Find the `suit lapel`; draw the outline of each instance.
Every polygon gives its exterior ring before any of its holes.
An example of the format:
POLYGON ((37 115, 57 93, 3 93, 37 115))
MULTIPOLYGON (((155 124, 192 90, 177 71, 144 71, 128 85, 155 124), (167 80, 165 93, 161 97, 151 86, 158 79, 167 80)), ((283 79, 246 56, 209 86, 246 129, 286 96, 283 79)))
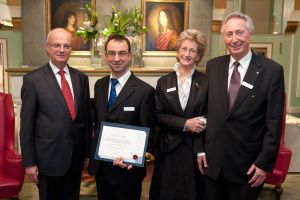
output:
POLYGON ((225 112, 223 113, 227 113, 228 111, 228 74, 229 68, 230 56, 228 55, 229 56, 225 56, 223 61, 221 61, 220 66, 220 70, 217 70, 219 71, 214 73, 220 73, 219 80, 219 84, 222 88, 220 96, 221 97, 223 98, 223 107, 225 112))
POLYGON ((203 91, 202 88, 203 87, 202 80, 200 78, 199 71, 198 73, 195 69, 194 75, 193 73, 191 85, 190 92, 188 100, 186 107, 184 111, 185 114, 190 113, 191 110, 191 113, 194 113, 195 107, 194 108, 195 103, 199 103, 194 101, 196 100, 197 102, 199 99, 199 92, 203 91))
POLYGON ((102 104, 104 108, 102 109, 105 111, 107 111, 108 97, 109 86, 110 76, 106 76, 103 84, 102 88, 98 88, 98 90, 103 90, 96 93, 103 94, 100 99, 101 99, 102 104))
MULTIPOLYGON (((254 86, 256 81, 259 76, 262 69, 262 66, 257 56, 252 51, 252 58, 246 73, 244 78, 242 82, 244 82, 253 86, 254 86)), ((231 111, 231 113, 232 113, 238 109, 241 104, 244 100, 246 96, 247 96, 251 89, 243 85, 241 85, 236 98, 235 102, 231 111)))
POLYGON ((179 96, 179 92, 177 77, 176 72, 174 71, 171 76, 170 84, 170 88, 164 88, 167 90, 174 87, 176 88, 176 91, 172 92, 170 92, 170 95, 174 96, 173 98, 175 102, 175 109, 179 112, 183 114, 184 112, 181 106, 179 96))
POLYGON ((59 103, 65 110, 65 111, 69 113, 69 111, 63 95, 61 89, 53 72, 49 64, 48 65, 45 69, 44 72, 45 73, 44 77, 47 82, 50 89, 55 96, 56 96, 59 103))
POLYGON ((109 112, 111 112, 117 107, 127 98, 132 95, 135 91, 136 83, 136 76, 132 73, 127 81, 118 95, 115 102, 114 103, 111 108, 109 112))
POLYGON ((72 83, 73 90, 74 96, 74 100, 76 112, 77 114, 78 106, 77 106, 79 103, 80 97, 79 93, 80 95, 80 81, 78 76, 72 68, 68 66, 69 70, 72 83))

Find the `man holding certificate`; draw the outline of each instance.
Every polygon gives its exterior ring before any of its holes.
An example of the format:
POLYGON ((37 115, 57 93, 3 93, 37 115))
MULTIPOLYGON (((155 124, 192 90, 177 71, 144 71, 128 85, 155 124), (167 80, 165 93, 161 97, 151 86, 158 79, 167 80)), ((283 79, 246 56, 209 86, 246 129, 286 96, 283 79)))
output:
MULTIPOLYGON (((130 71, 129 67, 132 56, 130 49, 130 42, 126 37, 118 35, 111 35, 108 39, 105 45, 105 59, 111 70, 111 74, 98 80, 95 85, 94 92, 95 101, 94 105, 96 130, 95 131, 95 136, 92 141, 91 160, 89 168, 89 173, 95 176, 97 185, 98 199, 105 200, 139 200, 141 195, 142 181, 146 174, 146 168, 131 165, 124 161, 124 155, 120 155, 111 161, 96 160, 95 157, 99 156, 99 138, 103 139, 104 130, 103 126, 111 123, 118 124, 121 128, 128 125, 151 128, 151 132, 154 125, 154 113, 155 91, 151 86, 139 79, 130 71)), ((114 139, 123 144, 126 139, 121 137, 127 134, 114 127, 105 132, 105 134, 116 134, 114 139)), ((133 157, 135 160, 137 156, 133 153, 133 157)), ((106 137, 107 141, 112 141, 106 137)))

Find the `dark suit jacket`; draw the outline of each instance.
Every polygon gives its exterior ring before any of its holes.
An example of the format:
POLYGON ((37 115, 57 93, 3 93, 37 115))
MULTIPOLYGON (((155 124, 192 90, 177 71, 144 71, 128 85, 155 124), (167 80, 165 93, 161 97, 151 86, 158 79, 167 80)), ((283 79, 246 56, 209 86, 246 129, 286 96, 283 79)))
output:
POLYGON ((209 81, 208 98, 208 117, 207 132, 205 140, 205 151, 208 163, 206 174, 213 178, 217 178, 222 168, 225 178, 229 181, 239 183, 245 183, 250 179, 246 174, 252 163, 266 171, 272 171, 274 166, 279 146, 282 123, 282 119, 284 102, 284 83, 283 68, 277 63, 265 57, 259 56, 252 52, 252 58, 243 81, 253 86, 252 89, 243 85, 240 88, 235 102, 231 111, 228 113, 227 96, 228 70, 230 59, 229 55, 218 57, 207 62, 207 73, 209 81))
POLYGON ((182 109, 180 103, 178 92, 178 88, 176 72, 173 72, 159 79, 157 84, 156 91, 156 121, 159 126, 158 139, 159 148, 161 152, 168 152, 172 150, 178 146, 181 142, 185 142, 191 150, 195 153, 203 151, 203 142, 202 135, 205 133, 196 134, 192 134, 189 132, 183 132, 184 125, 187 119, 195 117, 202 116, 206 113, 207 99, 207 87, 208 81, 204 74, 195 71, 192 77, 192 80, 189 98, 186 107, 184 111, 182 109), (167 91, 172 88, 175 88, 171 91, 167 91))
POLYGON ((49 176, 61 176, 65 174, 69 168, 71 163, 73 148, 79 153, 78 157, 83 163, 84 157, 88 155, 88 141, 90 136, 89 129, 89 88, 88 77, 76 69, 69 67, 70 74, 73 87, 76 110, 76 117, 73 123, 69 111, 60 87, 49 64, 48 64, 36 70, 25 75, 23 79, 23 85, 21 91, 22 104, 21 113, 21 128, 20 132, 22 153, 24 165, 26 167, 37 165, 39 169, 39 174, 49 176))
POLYGON ((92 141, 91 158, 89 168, 89 173, 93 175, 96 173, 102 173, 110 183, 116 185, 123 185, 135 183, 140 183, 146 174, 145 167, 133 167, 131 170, 123 169, 119 167, 113 166, 111 162, 105 162, 94 160, 96 148, 98 140, 100 126, 102 121, 131 125, 148 127, 152 129, 154 126, 154 106, 155 102, 154 97, 155 93, 154 88, 136 77, 133 73, 131 75, 122 89, 117 98, 110 111, 107 113, 108 91, 110 76, 107 76, 97 81, 94 90, 95 101, 94 109, 95 107, 96 127, 95 136, 92 141), (124 107, 134 107, 135 111, 124 111, 124 107))

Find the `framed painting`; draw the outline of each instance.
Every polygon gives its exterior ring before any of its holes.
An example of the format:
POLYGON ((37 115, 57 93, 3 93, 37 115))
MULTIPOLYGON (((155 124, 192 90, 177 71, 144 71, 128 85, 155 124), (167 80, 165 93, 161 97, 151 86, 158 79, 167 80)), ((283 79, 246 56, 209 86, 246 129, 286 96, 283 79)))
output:
POLYGON ((179 35, 183 30, 188 28, 189 8, 189 0, 142 0, 142 13, 144 17, 144 25, 149 27, 149 31, 143 34, 143 56, 176 56, 176 42, 179 35))
POLYGON ((86 15, 85 6, 87 4, 95 8, 95 0, 46 0, 47 26, 47 34, 51 29, 58 28, 63 28, 70 32, 73 36, 72 43, 72 50, 73 50, 71 55, 90 55, 90 51, 91 46, 90 42, 84 40, 75 34, 79 27, 83 27, 84 20, 86 15))
POLYGON ((267 57, 271 59, 272 57, 272 43, 250 43, 250 47, 256 54, 261 55, 267 57))

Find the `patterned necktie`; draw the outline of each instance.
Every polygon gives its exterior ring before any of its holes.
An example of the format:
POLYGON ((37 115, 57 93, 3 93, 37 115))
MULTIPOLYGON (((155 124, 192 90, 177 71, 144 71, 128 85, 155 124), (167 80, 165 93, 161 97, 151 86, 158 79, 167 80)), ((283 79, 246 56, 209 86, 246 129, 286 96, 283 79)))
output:
POLYGON ((111 87, 109 99, 108 104, 108 109, 110 110, 111 107, 115 101, 117 96, 116 93, 116 84, 120 83, 119 82, 117 79, 111 78, 111 87))
POLYGON ((228 94, 228 107, 229 111, 231 110, 236 99, 237 94, 240 87, 240 74, 238 70, 238 68, 240 64, 239 62, 234 62, 233 65, 234 65, 234 69, 231 77, 230 82, 228 94))
POLYGON ((71 90, 68 83, 65 78, 65 71, 60 69, 59 74, 61 77, 61 84, 62 92, 68 107, 72 120, 74 121, 76 113, 75 108, 75 106, 73 98, 71 91, 71 90))

